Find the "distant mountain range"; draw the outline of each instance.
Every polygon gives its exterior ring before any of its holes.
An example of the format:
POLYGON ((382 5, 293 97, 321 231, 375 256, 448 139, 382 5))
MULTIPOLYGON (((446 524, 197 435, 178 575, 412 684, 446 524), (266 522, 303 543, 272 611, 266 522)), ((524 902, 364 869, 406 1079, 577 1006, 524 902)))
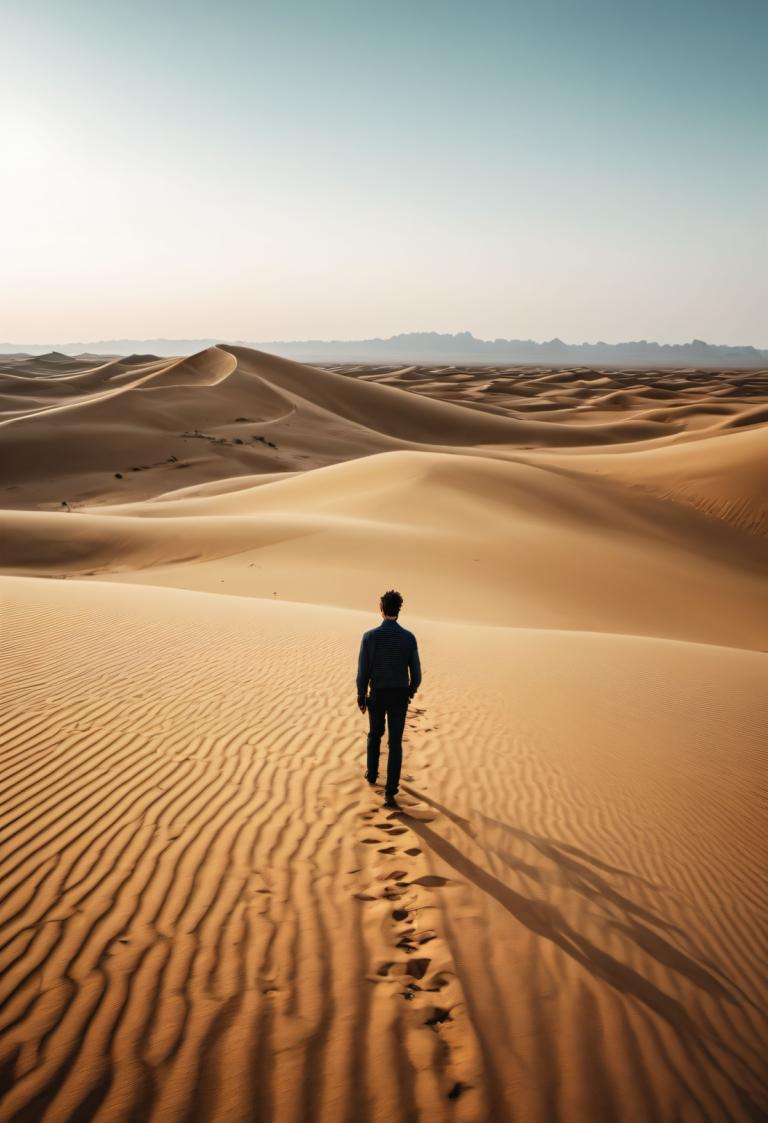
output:
MULTIPOLYGON (((652 366, 763 367, 768 365, 768 351, 749 346, 716 345, 697 340, 681 344, 661 344, 645 340, 612 344, 602 342, 570 344, 556 338, 542 342, 508 339, 482 340, 467 332, 452 334, 425 332, 401 334, 384 339, 325 341, 321 340, 260 342, 234 341, 238 344, 311 363, 357 362, 377 363, 508 364, 648 365, 652 366)), ((189 354, 223 341, 214 339, 182 340, 154 339, 125 339, 46 345, 0 343, 0 353, 39 355, 54 352, 62 354, 111 354, 151 353, 160 356, 189 354)))

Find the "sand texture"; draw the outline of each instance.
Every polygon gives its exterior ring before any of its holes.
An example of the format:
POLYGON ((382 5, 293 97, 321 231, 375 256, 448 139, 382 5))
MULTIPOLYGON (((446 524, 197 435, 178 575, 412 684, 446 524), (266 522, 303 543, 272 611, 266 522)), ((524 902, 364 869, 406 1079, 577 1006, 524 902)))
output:
POLYGON ((766 813, 768 683, 768 372, 311 366, 224 344, 189 358, 9 357, 0 366, 0 1122, 144 1123, 752 1123, 768 1118, 768 907, 766 813), (408 712, 400 813, 363 782, 366 721, 354 702, 359 636, 378 623, 377 596, 393 586, 405 595, 402 623, 417 634, 425 679, 408 712))

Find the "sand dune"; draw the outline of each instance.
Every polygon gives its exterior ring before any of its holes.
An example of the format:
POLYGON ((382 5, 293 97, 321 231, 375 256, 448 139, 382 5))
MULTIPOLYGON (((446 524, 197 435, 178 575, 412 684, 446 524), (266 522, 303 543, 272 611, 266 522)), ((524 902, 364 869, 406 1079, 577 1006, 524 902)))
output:
MULTIPOLYGON (((7 464, 2 495, 4 506, 30 507, 44 503, 108 501, 130 495, 143 499, 177 487, 176 473, 183 468, 187 485, 266 471, 299 471, 391 449, 421 450, 558 448, 621 447, 637 442, 663 442, 700 423, 698 417, 665 415, 666 420, 630 408, 608 417, 598 402, 612 380, 638 382, 639 373, 596 376, 596 372, 558 374, 572 390, 581 382, 581 407, 552 418, 559 404, 545 401, 555 384, 526 372, 470 374, 454 370, 442 388, 414 382, 412 369, 388 384, 363 380, 339 370, 319 369, 243 348, 215 347, 185 359, 108 360, 101 366, 62 358, 47 366, 35 358, 26 379, 19 376, 20 362, 0 365, 0 419, 7 464), (498 391, 487 406, 485 390, 491 382, 495 391, 508 386, 503 407, 498 391)), ((734 425, 765 398, 766 376, 755 374, 750 381, 728 376, 723 385, 742 396, 727 418, 734 425)), ((673 397, 688 394, 688 382, 676 391, 663 391, 673 397)))
POLYGON ((0 806, 0 1121, 367 1123, 754 1123, 768 1115, 764 765, 768 703, 767 372, 310 367, 224 344, 188 358, 4 357, 0 371, 0 806), (394 585, 405 593, 404 623, 418 634, 425 679, 407 719, 402 813, 387 812, 362 779, 366 720, 354 704, 356 657, 361 631, 375 625, 378 593, 394 585))
POLYGON ((760 649, 766 640, 768 544, 725 523, 600 479, 585 490, 583 475, 504 461, 438 453, 395 452, 381 454, 214 495, 188 496, 74 512, 5 512, 0 515, 0 565, 8 573, 77 577, 88 576, 362 608, 370 602, 370 580, 386 583, 388 574, 406 568, 410 590, 424 612, 439 618, 538 627, 565 627, 655 635, 760 649), (719 613, 702 615, 701 606, 717 598, 719 613))
POLYGON ((762 810, 753 782, 761 765, 766 693, 764 657, 722 648, 620 637, 454 625, 411 619, 430 655, 431 684, 409 718, 405 817, 388 816, 360 786, 359 746, 363 722, 350 693, 350 653, 370 614, 164 590, 6 579, 4 611, 13 639, 4 651, 5 951, 9 990, 1 1026, 17 1080, 3 1111, 101 1118, 448 1119, 619 1119, 628 1100, 635 1118, 755 1118, 764 1099, 759 1048, 768 1027, 755 1002, 764 980, 757 941, 766 903, 755 837, 762 810), (318 679, 314 650, 323 650, 323 676, 318 679))
POLYGON ((764 426, 746 429, 732 429, 729 423, 712 426, 709 434, 694 443, 668 445, 662 448, 625 450, 621 456, 607 457, 590 452, 574 457, 548 455, 543 458, 549 464, 593 473, 619 481, 631 488, 649 491, 662 499, 685 504, 714 516, 718 519, 763 536, 768 535, 768 429, 764 426))

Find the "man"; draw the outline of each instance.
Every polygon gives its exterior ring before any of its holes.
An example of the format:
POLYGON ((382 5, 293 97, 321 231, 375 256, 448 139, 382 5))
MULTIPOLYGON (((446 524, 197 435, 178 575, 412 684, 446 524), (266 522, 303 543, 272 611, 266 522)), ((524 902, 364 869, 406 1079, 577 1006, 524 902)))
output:
POLYGON ((357 701, 362 714, 368 711, 369 721, 366 780, 372 785, 377 781, 381 740, 385 727, 385 719, 388 729, 388 759, 384 806, 397 807, 396 794, 398 790, 402 758, 402 740, 408 704, 421 684, 421 670, 416 637, 397 622, 403 599, 399 592, 389 589, 380 599, 381 625, 364 633, 359 652, 357 679, 357 701), (366 690, 370 681, 371 691, 366 699, 366 690))

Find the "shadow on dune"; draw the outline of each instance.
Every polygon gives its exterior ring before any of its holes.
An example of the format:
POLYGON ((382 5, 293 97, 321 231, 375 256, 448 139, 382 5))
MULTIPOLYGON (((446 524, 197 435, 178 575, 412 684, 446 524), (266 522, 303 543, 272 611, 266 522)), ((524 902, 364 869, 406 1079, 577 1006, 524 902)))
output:
MULTIPOLYGON (((493 898, 532 933, 555 944, 596 978, 624 995, 635 999, 672 1026, 685 1042, 686 1048, 698 1050, 712 1067, 732 1088, 750 1119, 765 1120, 765 1113, 749 1092, 724 1066, 716 1054, 723 1054, 738 1066, 744 1066, 743 1059, 709 1029, 698 1024, 681 1001, 668 994, 634 968, 605 951, 571 925, 557 906, 547 901, 531 898, 515 890, 478 864, 431 827, 405 813, 409 828, 439 857, 480 890, 493 898)), ((641 952, 654 958, 661 966, 682 976, 717 1001, 738 1004, 737 993, 750 1004, 755 1005, 728 979, 728 987, 692 958, 630 916, 623 923, 606 916, 606 923, 633 941, 641 952)), ((488 820, 532 845, 572 875, 577 865, 579 878, 585 878, 586 867, 568 857, 550 840, 488 820)), ((677 928, 652 915, 612 890, 594 874, 585 880, 589 896, 597 898, 600 894, 629 913, 646 916, 656 926, 679 932, 677 928)), ((444 814, 478 845, 484 846, 471 824, 424 794, 404 785, 404 789, 444 814)), ((748 1074, 758 1086, 762 1083, 758 1068, 748 1074)), ((584 883, 571 885, 583 893, 584 883)))

